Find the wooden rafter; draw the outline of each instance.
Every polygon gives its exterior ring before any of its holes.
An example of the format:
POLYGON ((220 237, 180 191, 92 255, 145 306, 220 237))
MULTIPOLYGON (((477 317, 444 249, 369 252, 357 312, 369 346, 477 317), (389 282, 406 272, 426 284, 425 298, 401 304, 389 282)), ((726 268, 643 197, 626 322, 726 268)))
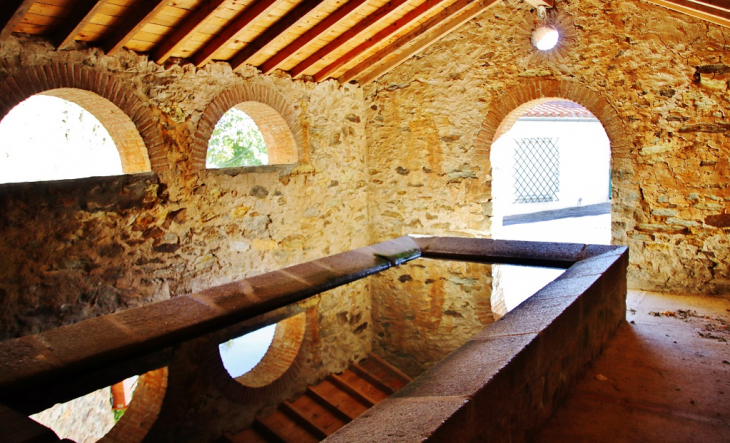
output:
POLYGON ((299 37, 264 63, 260 68, 265 74, 270 72, 276 69, 283 64, 300 49, 312 41, 332 28, 333 26, 353 12, 359 7, 364 4, 367 0, 351 0, 343 5, 335 11, 299 37))
POLYGON ((673 10, 723 26, 730 27, 730 2, 723 0, 708 0, 703 2, 683 0, 647 0, 651 3, 673 10))
POLYGON ((214 55, 217 51, 233 42, 235 38, 249 28, 257 19, 267 14, 270 10, 274 8, 279 0, 258 0, 244 10, 242 14, 229 24, 209 42, 197 52, 193 58, 193 62, 196 66, 201 67, 213 59, 214 55))
POLYGON ((336 38, 295 66, 289 72, 294 77, 298 77, 308 68, 359 34, 382 20, 405 4, 408 0, 393 0, 372 13, 336 38))
POLYGON ((13 30, 21 21, 30 8, 35 2, 34 0, 8 0, 6 5, 0 6, 0 41, 6 40, 11 34, 13 30))
POLYGON ((180 27, 164 40, 161 43, 155 50, 152 56, 156 63, 161 64, 165 62, 169 57, 183 45, 203 26, 205 22, 211 15, 217 11, 226 0, 210 0, 201 4, 200 8, 184 21, 180 27))
POLYGON ((342 56, 334 62, 325 67, 314 75, 315 81, 322 81, 326 79, 334 72, 346 65, 354 59, 385 39, 394 33, 404 28, 443 3, 446 0, 427 0, 411 11, 410 11, 402 17, 394 22, 342 56))
POLYGON ((338 79, 342 84, 356 78, 360 84, 365 84, 383 75, 417 53, 427 48, 463 24, 467 22, 498 2, 500 0, 459 0, 428 20, 399 38, 395 42, 379 51, 349 70, 338 79), (367 71, 371 72, 363 75, 367 71))
POLYGON ((57 48, 61 48, 65 47, 73 42, 75 38, 89 22, 98 11, 104 3, 104 0, 81 0, 75 7, 70 15, 64 21, 59 28, 54 34, 53 41, 57 48))
POLYGON ((248 44, 231 59, 230 64, 233 70, 237 69, 253 57, 267 45, 282 34, 317 7, 324 3, 327 0, 305 0, 290 11, 282 18, 248 44))
POLYGON ((730 0, 690 0, 691 3, 708 6, 718 9, 721 9, 730 12, 730 0))
POLYGON ((134 11, 122 24, 112 36, 106 41, 105 48, 106 52, 110 55, 115 53, 119 50, 143 28, 164 8, 168 5, 169 0, 146 0, 139 5, 134 11))

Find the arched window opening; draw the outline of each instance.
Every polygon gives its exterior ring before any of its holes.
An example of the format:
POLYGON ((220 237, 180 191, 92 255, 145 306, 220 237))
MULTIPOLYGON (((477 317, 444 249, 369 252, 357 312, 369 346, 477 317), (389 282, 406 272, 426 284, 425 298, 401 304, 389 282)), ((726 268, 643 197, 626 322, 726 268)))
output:
POLYGON ((223 364, 230 376, 243 385, 250 387, 261 387, 271 384, 284 374, 292 364, 297 356, 305 335, 307 321, 305 313, 301 313, 273 324, 220 344, 219 349, 223 364))
POLYGON ((119 152, 110 134, 97 118, 80 106, 70 101, 51 96, 36 95, 22 102, 10 111, 0 123, 0 179, 3 183, 41 181, 123 174, 119 152))
POLYGON ((120 435, 124 441, 134 442, 141 441, 154 422, 159 412, 167 385, 167 367, 145 373, 141 376, 134 376, 108 387, 100 389, 67 402, 57 404, 29 417, 51 429, 62 439, 66 438, 72 441, 88 443, 120 440, 120 435))
MULTIPOLYGON (((574 102, 562 99, 542 99, 519 108, 506 117, 503 124, 512 127, 501 128, 502 135, 493 142, 491 151, 493 203, 492 236, 496 239, 604 244, 611 243, 610 186, 610 144, 607 134, 600 122, 589 110, 574 102)), ((503 315, 561 274, 564 270, 498 265, 493 267, 493 305, 503 303, 500 309, 503 315)))
POLYGON ((284 118, 275 110, 269 106, 259 102, 247 101, 239 104, 227 111, 217 122, 209 140, 206 161, 206 168, 222 168, 295 163, 297 159, 297 149, 294 137, 284 118))
POLYGON ((255 166, 268 164, 268 150, 263 135, 252 118, 237 108, 232 108, 223 115, 216 125, 209 142, 206 160, 206 168, 222 168, 248 166, 255 166))
POLYGON ((90 91, 72 88, 51 89, 30 97, 13 108, 0 121, 0 183, 42 181, 135 173, 151 171, 150 162, 144 141, 131 118, 112 102, 90 91))
POLYGON ((273 340, 277 324, 273 324, 230 340, 219 345, 219 350, 224 366, 232 378, 237 378, 253 369, 263 358, 267 352, 273 340))

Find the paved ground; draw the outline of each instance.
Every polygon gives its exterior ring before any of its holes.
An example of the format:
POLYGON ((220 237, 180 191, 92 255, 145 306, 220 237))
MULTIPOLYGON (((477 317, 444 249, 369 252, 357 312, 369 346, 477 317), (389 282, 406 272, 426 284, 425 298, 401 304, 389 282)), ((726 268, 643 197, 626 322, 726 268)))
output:
POLYGON ((626 442, 699 443, 730 442, 730 303, 730 298, 718 298, 630 291, 628 299, 627 323, 622 327, 587 374, 577 385, 565 405, 559 409, 543 431, 533 439, 533 443, 564 442, 626 442))

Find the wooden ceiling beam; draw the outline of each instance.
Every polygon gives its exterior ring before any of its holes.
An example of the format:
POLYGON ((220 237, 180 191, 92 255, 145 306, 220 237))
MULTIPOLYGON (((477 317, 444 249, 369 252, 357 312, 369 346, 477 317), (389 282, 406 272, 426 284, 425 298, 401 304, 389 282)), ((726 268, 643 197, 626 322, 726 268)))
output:
POLYGON ((35 2, 34 0, 10 0, 5 2, 6 4, 0 7, 0 41, 4 41, 8 39, 17 25, 19 24, 30 8, 35 2))
POLYGON ((151 58, 158 64, 163 64, 168 58, 191 38, 203 25, 208 18, 217 11, 226 0, 208 0, 201 4, 199 9, 191 15, 170 36, 166 37, 154 51, 151 58))
POLYGON ((57 48, 63 48, 74 42, 75 38, 90 21, 91 19, 98 11, 105 2, 104 0, 81 0, 75 7, 70 15, 62 22, 52 39, 54 44, 57 48))
POLYGON ((368 39, 342 56, 334 62, 323 68, 314 75, 314 80, 318 82, 325 80, 333 73, 349 63, 354 59, 367 51, 394 33, 413 23, 413 22, 442 4, 446 0, 426 0, 426 1, 368 39))
POLYGON ((722 0, 717 0, 701 2, 682 0, 647 0, 648 2, 707 21, 726 27, 730 27, 730 6, 729 2, 722 0))
POLYGON ((688 0, 692 3, 708 6, 713 8, 720 9, 730 12, 730 0, 688 0))
POLYGON ((117 52, 127 43, 163 9, 168 6, 169 0, 146 0, 139 4, 116 31, 105 43, 104 48, 107 54, 111 55, 117 52))
POLYGON ((196 66, 201 67, 211 61, 218 50, 227 46, 235 40, 238 36, 252 25, 256 20, 265 15, 274 8, 279 0, 258 0, 246 8, 243 13, 230 23, 211 40, 207 44, 197 51, 192 60, 196 66))
POLYGON ((393 0, 372 13, 365 18, 354 25, 340 35, 292 68, 289 72, 295 78, 301 75, 304 71, 354 37, 384 19, 389 15, 397 10, 402 6, 407 3, 407 0, 393 0))
POLYGON ((394 43, 379 51, 345 73, 338 80, 343 83, 356 79, 362 86, 383 75, 412 56, 432 45, 462 25, 483 12, 490 7, 496 4, 501 0, 459 0, 422 24, 397 39, 394 43), (367 71, 371 71, 364 75, 360 75, 367 71))
POLYGON ((230 62, 232 69, 237 69, 242 65, 246 63, 267 45, 286 31, 304 17, 327 0, 305 0, 291 10, 282 18, 248 44, 232 58, 230 62))
POLYGON ((359 7, 363 5, 367 0, 351 0, 343 5, 334 12, 318 23, 280 51, 261 65, 261 69, 264 74, 268 74, 283 64, 298 51, 316 38, 328 31, 341 20, 345 18, 359 7))

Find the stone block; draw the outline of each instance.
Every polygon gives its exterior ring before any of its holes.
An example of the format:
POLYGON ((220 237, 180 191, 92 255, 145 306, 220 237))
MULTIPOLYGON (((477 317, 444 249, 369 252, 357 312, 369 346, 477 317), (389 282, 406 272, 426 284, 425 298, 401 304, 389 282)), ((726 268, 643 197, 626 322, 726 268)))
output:
POLYGON ((585 245, 579 244, 497 240, 473 238, 456 238, 434 237, 416 239, 422 250, 423 257, 456 259, 483 262, 534 265, 552 265, 560 267, 567 267, 578 260, 579 256, 585 245))
POLYGON ((472 416, 469 405, 469 399, 460 397, 445 397, 441 398, 401 398, 389 400, 384 407, 378 405, 365 412, 356 420, 343 427, 327 438, 327 442, 346 442, 381 443, 385 441, 422 442, 444 442, 469 441, 473 435, 475 423, 479 422, 478 418, 472 416))
POLYGON ((522 349, 536 338, 537 334, 526 334, 514 336, 488 337, 475 337, 392 396, 392 398, 437 397, 458 397, 473 396, 486 387, 497 373, 504 372, 508 378, 501 382, 507 385, 501 386, 494 385, 493 389, 506 394, 511 390, 514 384, 520 384, 519 377, 513 379, 507 367, 515 363, 522 349))
POLYGON ((366 248, 361 248, 319 259, 315 261, 318 265, 330 269, 341 276, 355 279, 381 271, 390 267, 391 265, 384 257, 377 256, 370 250, 366 248))
POLYGON ((57 359, 65 364, 77 364, 81 362, 88 362, 106 356, 112 355, 122 349, 137 343, 137 337, 131 335, 129 331, 119 326, 115 321, 111 320, 113 316, 104 316, 86 320, 70 325, 50 330, 35 336, 38 341, 44 344, 57 359))
POLYGON ((369 246, 370 250, 374 251, 376 255, 385 259, 393 265, 396 266, 421 256, 421 251, 419 247, 411 237, 403 236, 390 241, 384 242, 369 246))
POLYGON ((256 296, 253 289, 247 280, 240 280, 231 283, 210 288, 191 295, 191 297, 201 299, 205 302, 216 306, 227 313, 237 312, 237 313, 250 308, 260 301, 256 296))
POLYGON ((481 332, 474 337, 482 339, 504 336, 514 336, 524 334, 538 333, 560 316, 570 304, 574 302, 576 297, 556 297, 544 299, 536 298, 533 296, 524 302, 497 321, 489 325, 481 332))
POLYGON ((123 327, 127 328, 136 339, 146 341, 146 347, 164 338, 169 339, 175 336, 182 336, 191 330, 198 328, 200 324, 215 317, 217 311, 202 301, 189 296, 179 296, 171 299, 120 312, 112 315, 114 321, 118 321, 123 327))
POLYGON ((320 261, 317 260, 286 268, 282 271, 289 275, 316 288, 317 292, 322 292, 338 285, 343 275, 341 275, 330 268, 325 266, 320 261))
POLYGON ((60 368, 64 365, 59 361, 39 342, 33 337, 23 337, 23 338, 8 340, 0 343, 0 395, 5 392, 13 390, 26 384, 24 380, 60 368))

